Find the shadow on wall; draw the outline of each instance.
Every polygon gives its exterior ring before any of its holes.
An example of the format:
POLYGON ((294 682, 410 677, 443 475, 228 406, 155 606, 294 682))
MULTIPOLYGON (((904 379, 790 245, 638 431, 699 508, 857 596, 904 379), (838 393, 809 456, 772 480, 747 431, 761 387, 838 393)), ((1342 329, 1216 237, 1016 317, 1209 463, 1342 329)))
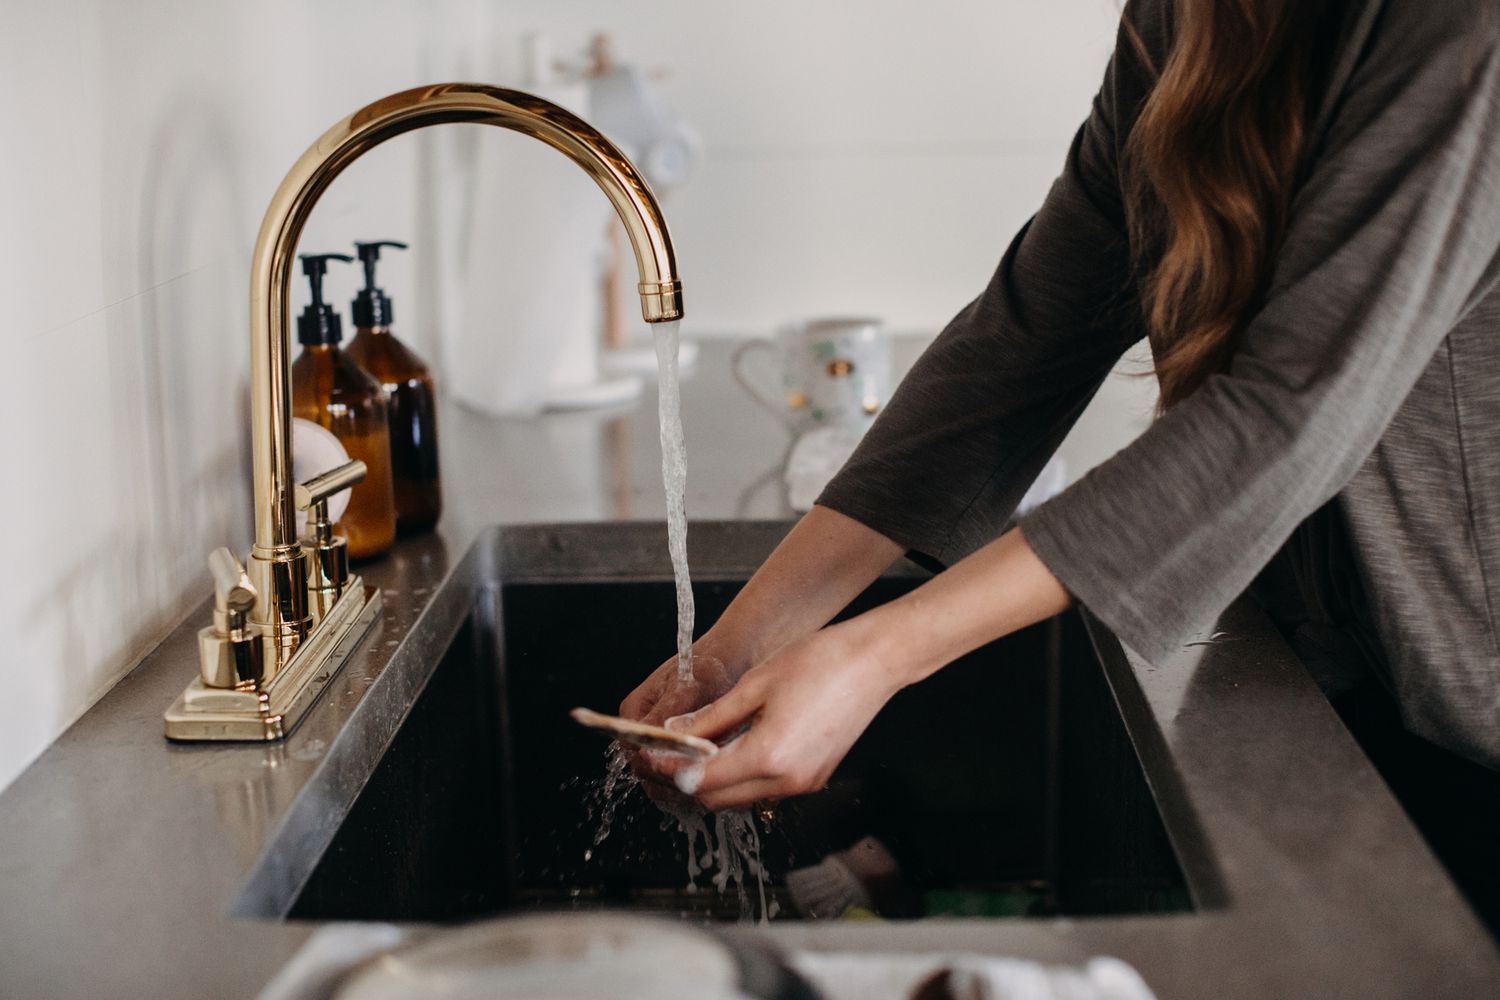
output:
POLYGON ((206 551, 195 551, 190 540, 224 536, 224 543, 238 550, 249 535, 250 453, 248 413, 249 330, 247 275, 254 235, 235 208, 252 203, 246 196, 234 139, 219 110, 190 97, 157 119, 141 197, 140 269, 143 288, 158 270, 156 256, 181 241, 188 226, 202 227, 204 215, 216 219, 207 228, 226 248, 206 269, 177 277, 154 291, 168 292, 180 284, 193 286, 191 294, 144 294, 140 331, 143 397, 151 408, 147 428, 149 532, 190 542, 162 555, 170 569, 167 589, 206 579, 206 551))
POLYGON ((249 457, 245 378, 248 369, 247 252, 253 240, 235 207, 246 203, 235 142, 220 113, 199 93, 184 93, 157 115, 150 133, 136 218, 122 220, 120 236, 124 254, 134 253, 134 295, 105 308, 105 347, 97 382, 106 397, 94 404, 109 453, 94 456, 98 479, 93 483, 111 503, 99 506, 102 539, 49 579, 26 616, 37 632, 64 636, 52 682, 64 691, 88 694, 83 706, 75 698, 59 699, 59 728, 106 690, 155 641, 208 593, 205 556, 217 544, 239 547, 249 538, 249 457), (182 274, 169 273, 183 261, 182 245, 194 237, 222 244, 224 251, 182 274))

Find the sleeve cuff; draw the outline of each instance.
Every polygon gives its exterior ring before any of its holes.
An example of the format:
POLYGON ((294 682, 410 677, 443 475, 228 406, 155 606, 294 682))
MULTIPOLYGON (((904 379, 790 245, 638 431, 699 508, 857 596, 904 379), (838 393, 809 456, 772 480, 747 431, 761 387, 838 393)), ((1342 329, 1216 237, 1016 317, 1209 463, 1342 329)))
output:
POLYGON ((1027 543, 1065 588, 1132 650, 1150 662, 1160 662, 1179 650, 1195 627, 1172 621, 1158 609, 1142 608, 1132 597, 1130 579, 1117 579, 1099 569, 1101 561, 1090 555, 1101 543, 1098 521, 1090 520, 1087 525, 1075 523, 1088 512, 1078 510, 1070 495, 1079 485, 1037 507, 1019 520, 1018 527, 1027 543))
POLYGON ((819 496, 815 503, 855 520, 895 542, 910 553, 921 555, 927 564, 946 565, 943 553, 950 532, 948 528, 933 525, 929 519, 902 516, 902 505, 885 502, 877 498, 871 498, 860 490, 842 488, 841 477, 836 477, 819 496))

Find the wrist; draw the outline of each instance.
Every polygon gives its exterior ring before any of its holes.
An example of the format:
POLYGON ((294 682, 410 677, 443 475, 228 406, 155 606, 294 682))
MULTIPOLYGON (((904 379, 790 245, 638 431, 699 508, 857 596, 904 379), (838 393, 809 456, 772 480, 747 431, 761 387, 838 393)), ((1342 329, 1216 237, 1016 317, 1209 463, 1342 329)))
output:
POLYGON ((898 619, 887 604, 829 628, 841 632, 850 659, 863 664, 874 682, 888 698, 926 675, 922 670, 918 645, 912 643, 898 619))
POLYGON ((694 654, 711 657, 721 662, 732 678, 738 679, 756 663, 754 653, 747 642, 738 637, 733 631, 716 623, 693 643, 694 654))

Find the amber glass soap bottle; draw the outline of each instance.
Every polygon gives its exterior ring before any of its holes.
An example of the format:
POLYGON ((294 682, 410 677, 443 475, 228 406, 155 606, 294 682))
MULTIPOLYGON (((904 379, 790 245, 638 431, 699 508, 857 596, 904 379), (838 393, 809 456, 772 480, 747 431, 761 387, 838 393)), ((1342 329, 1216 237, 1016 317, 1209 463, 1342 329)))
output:
POLYGON ((311 302, 298 318, 298 338, 304 349, 292 366, 293 414, 324 426, 339 438, 351 458, 362 460, 368 469, 365 479, 353 487, 349 504, 334 530, 347 538, 350 559, 365 559, 384 553, 395 542, 396 520, 391 474, 390 445, 387 407, 381 386, 340 347, 342 333, 340 317, 322 298, 322 281, 329 258, 351 262, 351 257, 339 254, 304 255, 300 258, 311 287, 311 302))
POLYGON ((349 346, 348 354, 383 386, 389 410, 392 472, 398 529, 404 535, 430 530, 441 515, 442 501, 439 473, 436 403, 433 378, 427 365, 392 333, 392 300, 376 285, 375 274, 382 246, 406 249, 405 243, 387 240, 354 244, 364 269, 365 286, 351 302, 356 334, 349 346))

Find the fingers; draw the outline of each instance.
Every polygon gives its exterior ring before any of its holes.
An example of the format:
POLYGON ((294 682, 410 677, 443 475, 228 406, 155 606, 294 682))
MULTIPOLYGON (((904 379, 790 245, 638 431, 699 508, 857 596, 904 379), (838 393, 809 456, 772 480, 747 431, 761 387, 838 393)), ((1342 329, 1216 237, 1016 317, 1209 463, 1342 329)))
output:
POLYGON ((699 762, 699 758, 687 754, 665 749, 648 748, 641 751, 641 757, 648 768, 658 777, 672 779, 680 770, 699 762))
POLYGON ((747 675, 723 696, 687 716, 691 721, 689 728, 682 730, 691 735, 712 740, 725 736, 740 728, 760 710, 764 702, 762 687, 747 675))
POLYGON ((762 799, 788 797, 814 791, 823 786, 823 779, 807 761, 789 758, 788 742, 767 729, 752 729, 742 737, 731 742, 706 764, 693 794, 706 807, 713 810, 750 805, 762 799))
POLYGON ((643 722, 668 692, 667 677, 675 678, 676 660, 675 656, 651 672, 620 704, 618 714, 624 718, 643 722))
POLYGON ((620 717, 632 720, 641 720, 649 713, 659 696, 659 686, 653 674, 633 690, 620 704, 618 711, 620 717))
POLYGON ((707 794, 768 777, 765 762, 753 738, 748 735, 728 745, 704 765, 703 774, 695 794, 702 800, 707 794))
POLYGON ((748 807, 767 799, 777 799, 792 794, 781 790, 782 782, 778 779, 757 779, 715 792, 705 793, 700 790, 696 796, 699 802, 710 811, 748 807))
POLYGON ((697 701, 709 692, 698 682, 674 686, 662 684, 657 674, 622 703, 621 714, 666 726, 670 729, 722 743, 720 752, 705 764, 671 752, 642 751, 631 762, 632 770, 648 784, 647 794, 671 796, 673 790, 689 793, 707 808, 715 810, 745 806, 767 798, 781 798, 816 790, 822 783, 813 754, 795 752, 796 741, 765 717, 770 690, 764 675, 757 670, 748 673, 718 699, 697 708, 697 701))
MULTIPOLYGON (((670 783, 681 770, 698 762, 697 757, 665 748, 647 748, 636 752, 632 765, 634 772, 644 780, 670 783)), ((688 732, 694 716, 693 712, 669 716, 664 719, 659 719, 669 699, 662 699, 644 721, 659 724, 668 729, 679 732, 688 732)))
POLYGON ((680 805, 690 801, 690 797, 685 794, 678 788, 675 779, 663 779, 660 775, 647 770, 641 777, 640 787, 647 797, 659 804, 672 805, 680 805))

